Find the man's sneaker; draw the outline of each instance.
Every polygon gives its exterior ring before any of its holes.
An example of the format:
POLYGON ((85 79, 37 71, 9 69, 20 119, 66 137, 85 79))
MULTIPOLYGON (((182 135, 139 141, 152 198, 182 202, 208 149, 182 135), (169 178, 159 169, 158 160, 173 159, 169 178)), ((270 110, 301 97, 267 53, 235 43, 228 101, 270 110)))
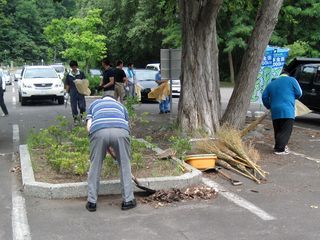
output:
POLYGON ((285 149, 285 151, 289 153, 290 151, 289 152, 289 148, 286 144, 285 149))
POLYGON ((288 155, 289 153, 289 151, 285 151, 287 150, 280 152, 275 151, 274 154, 279 155, 288 155))
POLYGON ((9 116, 7 115, 9 114, 3 114, 0 116, 5 117, 9 116))
POLYGON ((124 210, 128 210, 133 208, 136 207, 137 203, 136 205, 136 201, 134 198, 133 200, 126 202, 122 202, 121 209, 124 210))
POLYGON ((90 212, 92 212, 96 211, 96 204, 95 203, 87 202, 86 207, 86 209, 90 212))

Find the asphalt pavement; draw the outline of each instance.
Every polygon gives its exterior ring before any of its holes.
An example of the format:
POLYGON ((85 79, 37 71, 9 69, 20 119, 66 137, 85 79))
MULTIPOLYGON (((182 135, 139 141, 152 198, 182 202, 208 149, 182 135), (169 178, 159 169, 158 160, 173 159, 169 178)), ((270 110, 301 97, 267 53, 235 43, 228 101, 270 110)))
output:
MULTIPOLYGON (((38 130, 49 126, 54 122, 57 115, 62 115, 71 120, 70 109, 52 102, 40 102, 21 107, 18 101, 17 88, 8 86, 5 99, 9 112, 9 117, 0 118, 1 127, 0 132, 0 212, 0 239, 51 240, 68 239, 111 239, 118 240, 133 239, 142 240, 146 239, 155 240, 162 239, 177 240, 241 239, 251 240, 255 239, 308 240, 320 240, 320 164, 317 160, 320 155, 320 142, 319 138, 300 133, 293 138, 297 143, 304 142, 304 149, 313 149, 304 151, 302 155, 292 154, 275 158, 264 144, 266 154, 263 155, 263 168, 270 172, 268 183, 259 185, 245 179, 238 177, 245 185, 234 187, 226 181, 220 178, 211 179, 223 190, 216 199, 205 201, 190 201, 157 208, 141 203, 135 209, 128 211, 120 211, 121 196, 103 196, 99 197, 97 213, 89 213, 85 208, 86 199, 48 200, 24 196, 21 190, 19 175, 10 171, 17 164, 11 159, 18 143, 26 144, 28 133, 33 129, 38 130), (312 158, 307 159, 309 152, 312 158)), ((316 137, 320 132, 320 115, 312 114, 299 118, 297 122, 297 127, 308 128, 316 137)), ((158 116, 158 104, 141 104, 139 111, 149 112, 153 118, 158 116)), ((232 89, 221 89, 223 106, 231 94, 232 89)), ((173 99, 173 110, 172 117, 176 116, 178 99, 173 99)), ((258 106, 252 106, 252 110, 256 110, 258 106)))

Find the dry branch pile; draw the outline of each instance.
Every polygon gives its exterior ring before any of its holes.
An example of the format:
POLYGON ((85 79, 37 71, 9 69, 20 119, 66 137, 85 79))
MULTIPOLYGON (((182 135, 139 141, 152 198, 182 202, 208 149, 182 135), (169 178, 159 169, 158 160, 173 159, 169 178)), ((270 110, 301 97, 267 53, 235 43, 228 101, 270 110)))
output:
POLYGON ((217 165, 221 166, 225 168, 255 181, 260 184, 262 180, 266 179, 267 172, 263 171, 261 167, 256 163, 260 158, 258 151, 250 144, 246 144, 242 142, 241 136, 241 132, 227 125, 223 125, 217 133, 217 139, 210 139, 202 140, 196 143, 196 150, 207 153, 211 153, 216 154, 217 158, 217 165))
POLYGON ((197 186, 195 187, 190 187, 182 190, 180 189, 173 188, 169 190, 161 190, 150 196, 141 200, 142 203, 150 203, 154 205, 155 205, 155 207, 163 206, 170 203, 191 200, 201 200, 199 199, 207 200, 215 198, 217 196, 217 192, 212 188, 205 186, 197 186))

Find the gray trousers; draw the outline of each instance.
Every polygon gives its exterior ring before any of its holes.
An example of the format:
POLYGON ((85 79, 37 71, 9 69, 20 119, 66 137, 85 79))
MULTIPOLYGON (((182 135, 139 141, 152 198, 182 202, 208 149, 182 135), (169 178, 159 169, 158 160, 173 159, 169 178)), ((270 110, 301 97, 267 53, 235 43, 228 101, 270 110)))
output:
POLYGON ((88 201, 93 203, 97 202, 98 195, 100 182, 100 177, 102 168, 103 160, 105 159, 106 153, 109 147, 110 147, 114 150, 120 171, 120 175, 121 189, 123 201, 127 202, 134 199, 133 190, 133 186, 131 176, 131 169, 130 160, 131 156, 130 137, 128 131, 124 129, 116 128, 105 128, 99 130, 95 132, 90 135, 90 160, 91 162, 88 177, 88 201))

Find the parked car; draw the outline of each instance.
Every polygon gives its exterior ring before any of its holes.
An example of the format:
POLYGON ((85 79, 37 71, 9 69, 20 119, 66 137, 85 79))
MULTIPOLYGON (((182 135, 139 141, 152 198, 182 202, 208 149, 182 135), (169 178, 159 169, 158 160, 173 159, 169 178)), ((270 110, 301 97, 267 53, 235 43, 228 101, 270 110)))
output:
POLYGON ((160 63, 150 63, 152 64, 147 64, 145 69, 149 70, 153 70, 158 71, 160 70, 160 63))
POLYGON ((55 70, 60 78, 61 79, 63 79, 65 74, 65 68, 61 62, 61 64, 59 63, 60 64, 55 64, 51 65, 55 70))
POLYGON ((293 59, 290 63, 286 68, 290 75, 291 76, 295 77, 298 81, 302 89, 303 94, 300 100, 305 105, 312 110, 320 112, 320 58, 303 58, 300 57, 293 59))
POLYGON ((12 82, 10 74, 8 70, 3 70, 3 76, 2 77, 6 84, 7 85, 12 85, 12 82))
POLYGON ((14 77, 14 81, 17 81, 21 79, 21 77, 22 69, 18 68, 20 69, 15 70, 14 77))
POLYGON ((91 77, 97 77, 98 75, 98 77, 102 76, 102 73, 100 69, 89 69, 89 73, 91 77))
POLYGON ((57 100, 59 105, 64 103, 64 85, 62 81, 55 70, 52 66, 28 66, 23 69, 22 73, 22 77, 18 84, 19 101, 23 106, 28 100, 39 99, 46 99, 57 100))
POLYGON ((148 94, 151 90, 152 89, 157 87, 158 85, 155 80, 156 72, 153 70, 139 69, 135 69, 137 85, 141 88, 141 102, 151 101, 155 101, 155 99, 152 99, 148 98, 148 94))
POLYGON ((172 80, 172 96, 175 97, 179 97, 180 95, 181 87, 181 83, 179 79, 175 79, 177 80, 172 80))

